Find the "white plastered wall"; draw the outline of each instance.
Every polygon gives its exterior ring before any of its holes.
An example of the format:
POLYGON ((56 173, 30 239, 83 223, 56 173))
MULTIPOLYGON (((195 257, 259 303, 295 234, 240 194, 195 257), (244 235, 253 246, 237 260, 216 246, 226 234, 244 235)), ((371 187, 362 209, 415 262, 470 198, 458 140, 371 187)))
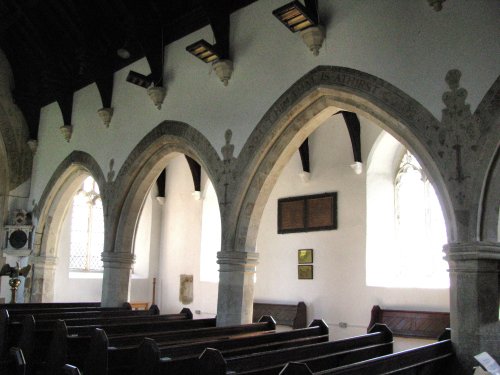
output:
MULTIPOLYGON (((165 202, 163 208, 163 216, 161 248, 159 263, 159 305, 162 313, 173 313, 178 312, 184 307, 189 307, 194 314, 198 310, 203 316, 215 316, 217 303, 217 283, 200 280, 200 265, 201 237, 201 232, 203 205, 203 199, 196 200, 193 194, 194 188, 193 179, 184 155, 179 155, 168 164, 166 178, 165 202), (193 275, 193 302, 184 306, 179 300, 180 274, 193 275)), ((202 191, 206 182, 206 176, 202 171, 202 191)), ((214 218, 215 221, 221 218, 214 218)), ((216 261, 215 256, 212 262, 216 261)))
MULTIPOLYGON (((295 303, 303 300, 308 307, 308 319, 323 319, 331 326, 332 338, 336 339, 365 333, 370 319, 370 312, 373 305, 380 305, 385 308, 400 308, 442 311, 449 310, 449 289, 421 289, 417 290, 367 287, 366 279, 366 171, 357 176, 349 166, 353 161, 352 150, 348 132, 341 116, 334 116, 312 134, 309 139, 311 170, 311 180, 307 183, 301 182, 299 175, 302 167, 298 151, 291 159, 280 176, 268 201, 262 217, 257 242, 257 251, 260 255, 255 290, 255 300, 268 302, 295 303), (281 198, 327 192, 338 192, 338 230, 288 234, 277 234, 277 200, 281 198), (297 249, 310 249, 314 250, 314 280, 297 280, 297 249), (339 328, 339 322, 347 323, 347 328, 339 328)), ((367 160, 369 151, 380 131, 378 127, 360 117, 362 140, 362 159, 367 160)))

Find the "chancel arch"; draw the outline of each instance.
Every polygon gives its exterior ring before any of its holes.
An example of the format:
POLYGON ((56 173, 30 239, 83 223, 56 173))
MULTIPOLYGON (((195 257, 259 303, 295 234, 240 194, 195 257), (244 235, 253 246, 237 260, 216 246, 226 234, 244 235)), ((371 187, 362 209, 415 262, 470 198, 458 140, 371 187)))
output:
POLYGON ((55 274, 58 257, 57 251, 62 224, 73 197, 86 178, 90 176, 95 180, 99 188, 103 202, 106 202, 105 183, 104 175, 97 162, 87 153, 80 151, 74 151, 64 159, 53 174, 42 195, 34 211, 34 223, 36 228, 35 233, 33 254, 30 258, 30 263, 34 264, 35 268, 31 293, 31 302, 51 302, 54 297, 54 290, 55 274))
POLYGON ((199 164, 206 175, 214 185, 219 197, 222 184, 219 173, 219 167, 220 160, 216 152, 202 134, 187 124, 173 121, 165 121, 155 128, 143 138, 131 153, 120 170, 115 180, 109 183, 109 192, 113 192, 108 214, 113 218, 106 234, 105 249, 103 254, 104 268, 102 302, 108 306, 118 305, 127 300, 129 291, 129 282, 130 268, 134 259, 133 249, 138 220, 146 197, 158 177, 169 163, 180 154, 184 154, 199 164))

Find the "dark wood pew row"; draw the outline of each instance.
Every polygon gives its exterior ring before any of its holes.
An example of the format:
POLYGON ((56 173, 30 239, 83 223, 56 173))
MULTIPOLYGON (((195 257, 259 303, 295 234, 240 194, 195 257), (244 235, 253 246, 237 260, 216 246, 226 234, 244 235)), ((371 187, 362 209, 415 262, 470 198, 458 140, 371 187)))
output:
POLYGON ((57 315, 68 314, 68 317, 74 316, 76 317, 80 314, 86 314, 90 316, 98 316, 101 314, 111 314, 119 312, 125 313, 126 311, 130 312, 133 311, 129 303, 125 303, 122 307, 80 307, 46 308, 25 309, 15 310, 11 310, 7 309, 11 322, 22 321, 26 315, 35 315, 33 316, 44 315, 48 319, 53 319, 57 315))
POLYGON ((159 310, 156 305, 152 305, 150 309, 145 311, 140 311, 130 310, 126 304, 123 307, 118 309, 106 308, 106 310, 91 311, 83 310, 78 312, 74 311, 69 312, 65 309, 61 309, 61 312, 57 313, 54 312, 46 313, 47 309, 36 310, 37 314, 28 314, 28 310, 23 310, 15 311, 16 319, 13 321, 8 310, 0 310, 0 358, 5 357, 8 348, 17 345, 18 340, 21 335, 24 319, 30 319, 33 315, 39 324, 39 328, 44 325, 52 329, 56 320, 61 319, 68 319, 73 320, 77 318, 82 318, 86 317, 87 319, 96 318, 133 317, 134 316, 150 316, 159 314, 159 310))
POLYGON ((432 375, 452 375, 452 369, 451 362, 454 356, 450 339, 445 340, 401 352, 378 357, 347 365, 316 372, 312 371, 306 363, 289 363, 279 375, 322 375, 331 374, 354 375, 382 375, 386 374, 411 375, 419 374, 432 375))
POLYGON ((182 329, 174 329, 180 327, 163 328, 163 330, 114 335, 107 336, 104 329, 96 329, 90 340, 76 339, 70 336, 63 336, 61 327, 60 342, 51 344, 51 348, 67 348, 48 354, 47 359, 47 368, 51 374, 60 370, 62 365, 68 363, 82 369, 85 375, 124 374, 133 373, 136 362, 139 347, 145 337, 153 337, 163 345, 175 345, 180 343, 193 342, 216 338, 243 337, 263 334, 273 332, 276 328, 276 323, 272 318, 266 317, 261 322, 257 323, 225 327, 215 327, 215 319, 207 319, 193 320, 182 329), (209 326, 201 326, 201 322, 206 322, 209 326))
POLYGON ((55 308, 88 307, 101 307, 101 302, 43 302, 41 303, 8 303, 0 304, 0 309, 19 310, 28 309, 51 308, 55 308))
MULTIPOLYGON (((121 346, 134 345, 138 347, 144 338, 148 336, 157 337, 161 340, 178 340, 183 337, 206 328, 215 328, 216 318, 209 319, 169 321, 165 322, 129 323, 121 325, 113 324, 97 326, 89 326, 67 327, 64 321, 58 321, 45 358, 45 373, 50 375, 61 373, 62 366, 67 363, 82 368, 91 348, 95 349, 98 345, 102 345, 97 339, 93 339, 97 332, 111 331, 106 337, 109 343, 105 343, 105 348, 115 345, 121 346)), ((95 362, 96 358, 90 357, 90 362, 95 362)), ((33 367, 39 367, 39 364, 34 364, 33 367)), ((28 359, 27 366, 31 367, 28 359)))
POLYGON ((201 371, 198 358, 207 347, 218 349, 224 357, 237 356, 253 353, 262 352, 311 344, 315 343, 328 342, 329 338, 329 328, 323 320, 314 320, 309 327, 282 332, 276 332, 249 337, 232 337, 220 339, 215 339, 192 343, 183 343, 172 346, 161 346, 154 340, 146 338, 139 349, 135 375, 146 374, 156 375, 163 374, 195 374, 201 371))
MULTIPOLYGON (((93 324, 85 327, 94 327, 85 330, 84 335, 88 338, 95 327, 116 327, 131 326, 140 328, 144 326, 150 327, 152 323, 157 323, 192 320, 193 316, 191 310, 185 308, 178 314, 152 315, 147 316, 141 315, 144 311, 136 311, 135 315, 124 316, 97 318, 70 319, 59 324, 64 325, 64 332, 70 331, 72 335, 78 335, 78 332, 72 332, 72 327, 82 328, 82 324, 91 322, 93 324)), ((35 363, 40 363, 45 358, 50 344, 57 327, 58 322, 62 322, 62 320, 37 322, 31 315, 24 320, 22 333, 19 341, 17 345, 21 348, 28 364, 28 374, 35 363)))
MULTIPOLYGON (((304 362, 314 371, 319 371, 352 363, 392 353, 393 349, 393 339, 392 332, 384 325, 376 324, 368 334, 336 341, 301 346, 239 356, 225 357, 218 349, 207 348, 200 357, 198 369, 192 374, 251 374, 268 375, 273 374, 278 375, 289 362, 296 361, 304 362)), ((160 373, 163 375, 168 373, 160 373)))

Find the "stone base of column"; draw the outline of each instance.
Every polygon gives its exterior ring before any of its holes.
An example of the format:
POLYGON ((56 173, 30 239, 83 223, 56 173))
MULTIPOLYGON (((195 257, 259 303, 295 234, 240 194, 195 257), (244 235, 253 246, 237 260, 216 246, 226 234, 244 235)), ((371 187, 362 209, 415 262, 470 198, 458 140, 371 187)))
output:
POLYGON ((134 263, 134 255, 129 253, 113 253, 103 252, 102 257, 104 270, 103 273, 103 279, 101 303, 102 307, 119 307, 123 305, 123 303, 128 301, 129 295, 129 290, 131 265, 134 263))
POLYGON ((450 277, 450 308, 451 336, 457 359, 457 367, 455 374, 472 374, 472 368, 478 364, 473 356, 487 350, 500 363, 499 285, 500 243, 491 243, 479 242, 475 243, 460 243, 448 244, 444 248, 449 265, 450 277))
POLYGON ((252 323, 254 284, 254 277, 256 269, 258 254, 254 253, 232 251, 218 252, 218 263, 220 266, 220 272, 218 296, 217 321, 218 326, 252 323))
POLYGON ((30 295, 31 295, 30 302, 34 303, 49 302, 53 302, 54 295, 55 272, 57 260, 57 257, 31 256, 28 262, 33 265, 33 276, 30 295))

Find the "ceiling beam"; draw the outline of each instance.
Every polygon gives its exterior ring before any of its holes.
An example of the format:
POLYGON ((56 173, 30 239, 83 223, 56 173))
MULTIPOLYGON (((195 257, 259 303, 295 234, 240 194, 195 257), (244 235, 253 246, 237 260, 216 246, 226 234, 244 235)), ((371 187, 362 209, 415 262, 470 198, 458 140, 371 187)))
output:
POLYGON ((309 149, 309 145, 308 138, 306 138, 299 148, 299 151, 302 164, 302 168, 304 172, 306 172, 310 173, 310 164, 309 149))
POLYGON ((229 52, 230 42, 229 44, 230 30, 230 0, 203 0, 202 3, 204 9, 208 17, 215 38, 217 51, 220 55, 220 59, 230 59, 229 52))
POLYGON ((196 191, 201 192, 201 168, 200 164, 190 157, 186 155, 185 156, 185 157, 188 163, 192 175, 194 187, 195 192, 196 191))
POLYGON ((358 117, 356 113, 345 111, 341 111, 347 127, 350 137, 353 151, 354 161, 362 163, 361 154, 361 142, 360 123, 358 117))

